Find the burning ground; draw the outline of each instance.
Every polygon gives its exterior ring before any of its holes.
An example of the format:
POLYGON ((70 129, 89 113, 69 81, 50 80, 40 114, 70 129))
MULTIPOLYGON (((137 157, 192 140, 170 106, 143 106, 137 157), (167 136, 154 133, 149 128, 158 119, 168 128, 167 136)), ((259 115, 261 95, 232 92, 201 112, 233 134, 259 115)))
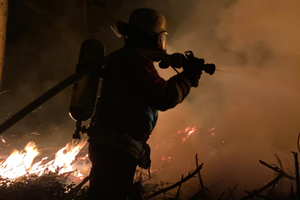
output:
POLYGON ((87 160, 88 155, 77 157, 75 162, 75 158, 86 144, 87 142, 87 137, 77 142, 73 141, 69 143, 64 147, 58 150, 55 154, 55 158, 51 160, 47 157, 43 157, 37 161, 34 159, 42 153, 38 148, 34 142, 29 142, 24 148, 24 150, 19 151, 15 149, 7 158, 1 162, 0 169, 0 177, 10 179, 15 179, 22 176, 32 174, 40 176, 46 173, 51 172, 56 172, 60 175, 66 173, 71 173, 73 178, 77 178, 80 180, 87 176, 88 176, 90 168, 89 162, 84 160, 87 160), (79 161, 82 161, 81 165, 80 165, 79 161))
MULTIPOLYGON (((229 187, 233 188, 238 183, 239 196, 244 195, 242 190, 258 188, 273 178, 273 172, 261 165, 258 160, 263 160, 269 163, 278 163, 275 154, 281 159, 284 169, 293 174, 293 157, 290 151, 297 148, 296 141, 300 123, 300 95, 299 91, 300 81, 300 62, 299 17, 300 3, 296 0, 279 1, 239 0, 198 1, 192 0, 184 1, 104 1, 106 6, 89 6, 87 18, 88 26, 86 30, 81 3, 70 0, 64 2, 23 0, 11 2, 10 7, 2 92, 8 91, 0 95, 2 122, 45 91, 69 75, 75 70, 80 44, 88 35, 102 41, 107 48, 107 53, 122 46, 122 41, 115 37, 109 27, 113 21, 120 19, 126 21, 129 13, 135 8, 145 6, 158 9, 165 14, 168 22, 168 53, 193 50, 196 56, 203 57, 207 62, 216 63, 217 72, 211 77, 204 74, 201 79, 199 87, 191 90, 190 96, 180 105, 174 109, 160 114, 158 124, 149 141, 152 148, 152 168, 164 170, 156 176, 156 180, 175 182, 180 180, 180 174, 186 174, 195 168, 194 155, 198 153, 199 161, 204 163, 201 173, 206 187, 220 194, 229 187), (188 126, 197 130, 182 143, 182 136, 176 132, 182 129, 182 135, 188 126)), ((70 142, 75 123, 68 116, 71 88, 68 88, 21 121, 2 135, 8 144, 2 143, 1 157, 8 156, 14 148, 20 150, 30 141, 34 141, 40 150, 50 147, 58 150, 70 142)), ((195 180, 184 184, 181 190, 187 197, 197 189, 199 183, 195 180)), ((158 71, 165 79, 174 74, 170 69, 158 71)))

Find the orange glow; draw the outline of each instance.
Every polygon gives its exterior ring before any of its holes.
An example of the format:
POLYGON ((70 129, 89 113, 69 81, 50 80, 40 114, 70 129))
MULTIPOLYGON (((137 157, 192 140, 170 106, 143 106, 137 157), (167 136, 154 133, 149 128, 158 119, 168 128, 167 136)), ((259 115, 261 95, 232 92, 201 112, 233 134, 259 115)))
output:
MULTIPOLYGON (((7 159, 0 163, 0 177, 5 178, 11 179, 15 179, 21 176, 31 174, 35 174, 39 176, 50 171, 53 172, 58 172, 59 175, 65 173, 70 172, 74 172, 73 176, 81 178, 84 175, 74 167, 72 163, 75 159, 76 156, 85 145, 87 141, 87 137, 77 143, 73 140, 72 142, 68 143, 55 154, 55 159, 49 161, 45 164, 41 164, 49 158, 44 156, 40 161, 33 163, 33 160, 41 153, 34 142, 29 142, 24 148, 24 150, 19 151, 15 149, 10 155, 7 159)), ((85 160, 89 155, 84 155, 86 156, 80 157, 81 160, 85 160)))

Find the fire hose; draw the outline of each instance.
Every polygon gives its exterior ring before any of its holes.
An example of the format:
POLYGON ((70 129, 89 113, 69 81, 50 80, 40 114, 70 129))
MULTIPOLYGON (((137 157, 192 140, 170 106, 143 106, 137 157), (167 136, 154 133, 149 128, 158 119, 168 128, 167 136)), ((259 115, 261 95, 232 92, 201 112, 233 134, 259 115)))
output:
MULTIPOLYGON (((82 101, 75 92, 79 89, 78 82, 83 81, 90 81, 92 78, 93 90, 94 92, 87 94, 94 100, 87 103, 93 106, 95 101, 96 101, 96 94, 95 90, 97 90, 96 84, 99 85, 99 79, 102 75, 103 63, 105 63, 104 48, 101 42, 93 39, 88 40, 84 41, 81 47, 78 65, 75 73, 62 81, 29 104, 0 125, 0 134, 1 134, 18 122, 27 115, 54 96, 69 86, 74 83, 73 92, 70 109, 70 115, 76 122, 77 120, 75 133, 72 137, 79 138, 79 132, 86 130, 85 127, 81 127, 81 122, 87 120, 92 113, 94 107, 91 107, 85 111, 83 109, 77 110, 72 107, 72 104, 77 104, 82 101)), ((182 68, 192 59, 199 69, 202 70, 211 75, 215 72, 215 64, 204 64, 204 60, 195 57, 191 51, 188 51, 183 54, 176 53, 171 55, 159 52, 152 51, 150 50, 140 49, 136 51, 156 61, 160 61, 159 67, 163 68, 167 68, 170 66, 177 72, 176 68, 182 68)), ((85 83, 84 82, 85 87, 90 86, 85 83)))
POLYGON ((27 115, 54 96, 76 81, 86 75, 84 75, 79 73, 75 73, 70 76, 49 90, 38 98, 32 102, 15 114, 10 118, 0 125, 0 134, 1 134, 19 121, 27 115))

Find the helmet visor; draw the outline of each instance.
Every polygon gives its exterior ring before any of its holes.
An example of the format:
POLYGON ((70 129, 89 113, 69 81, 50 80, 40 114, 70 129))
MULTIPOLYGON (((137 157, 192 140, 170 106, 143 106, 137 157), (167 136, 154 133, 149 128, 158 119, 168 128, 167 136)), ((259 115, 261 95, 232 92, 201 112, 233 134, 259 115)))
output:
POLYGON ((164 50, 162 51, 166 51, 166 37, 168 33, 167 32, 163 32, 159 34, 158 39, 158 43, 159 49, 164 50))

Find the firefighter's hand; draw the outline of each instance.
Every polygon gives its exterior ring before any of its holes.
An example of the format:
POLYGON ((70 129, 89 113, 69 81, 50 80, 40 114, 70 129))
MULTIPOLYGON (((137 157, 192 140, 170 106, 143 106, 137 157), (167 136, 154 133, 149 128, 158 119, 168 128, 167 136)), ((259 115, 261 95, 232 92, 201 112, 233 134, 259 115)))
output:
POLYGON ((174 68, 182 68, 185 64, 187 61, 186 56, 185 58, 184 54, 178 53, 173 53, 171 56, 170 62, 170 66, 174 68))
POLYGON ((202 71, 204 64, 204 59, 202 59, 194 58, 193 60, 189 60, 188 63, 182 68, 184 69, 183 73, 187 79, 191 81, 192 85, 192 87, 198 87, 198 83, 202 73, 202 71))

